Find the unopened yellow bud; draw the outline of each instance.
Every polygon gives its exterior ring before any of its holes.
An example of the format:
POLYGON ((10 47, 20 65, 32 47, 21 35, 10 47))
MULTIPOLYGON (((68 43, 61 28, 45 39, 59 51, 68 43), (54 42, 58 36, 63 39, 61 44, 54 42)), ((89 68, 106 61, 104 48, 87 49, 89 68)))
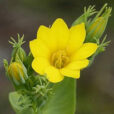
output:
POLYGON ((25 83, 25 79, 28 77, 26 71, 25 72, 23 67, 20 63, 16 62, 12 62, 14 63, 11 63, 8 69, 8 73, 10 78, 16 85, 23 84, 25 83))
POLYGON ((97 43, 101 40, 100 39, 102 36, 104 32, 108 21, 110 16, 111 16, 112 7, 111 9, 111 7, 107 7, 107 4, 105 4, 101 9, 101 10, 97 12, 95 17, 92 19, 91 17, 90 20, 87 21, 86 28, 87 35, 86 36, 86 42, 93 42, 97 43))
POLYGON ((105 21, 104 21, 103 17, 98 17, 100 18, 97 18, 93 24, 91 26, 89 30, 89 31, 94 30, 93 36, 94 35, 98 32, 99 32, 99 30, 103 29, 102 25, 103 25, 105 21))
POLYGON ((106 19, 103 17, 98 17, 92 24, 89 28, 87 32, 88 34, 89 39, 93 40, 91 39, 96 38, 97 38, 97 39, 101 37, 105 29, 107 23, 107 19, 106 19))

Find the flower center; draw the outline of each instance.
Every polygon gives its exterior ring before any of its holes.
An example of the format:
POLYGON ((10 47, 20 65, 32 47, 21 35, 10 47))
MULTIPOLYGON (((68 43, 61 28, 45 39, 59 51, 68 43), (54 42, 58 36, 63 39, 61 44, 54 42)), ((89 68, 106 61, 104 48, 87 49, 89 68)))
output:
POLYGON ((55 52, 54 52, 51 57, 51 64, 57 68, 60 69, 67 65, 69 62, 69 58, 65 50, 59 50, 55 52))

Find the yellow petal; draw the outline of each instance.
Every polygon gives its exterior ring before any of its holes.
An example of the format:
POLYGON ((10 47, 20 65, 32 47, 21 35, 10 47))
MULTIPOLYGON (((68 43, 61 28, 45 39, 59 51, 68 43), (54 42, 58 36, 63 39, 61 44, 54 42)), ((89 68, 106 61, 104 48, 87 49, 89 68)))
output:
POLYGON ((43 25, 40 25, 40 26, 37 32, 37 38, 39 38, 43 40, 47 40, 48 38, 46 37, 48 37, 50 32, 50 28, 47 27, 43 25))
POLYGON ((51 34, 51 29, 45 26, 41 25, 38 30, 37 35, 37 39, 38 39, 42 40, 45 45, 50 49, 50 51, 56 50, 57 48, 57 40, 55 36, 53 37, 51 34))
POLYGON ((56 19, 51 28, 52 32, 51 33, 52 37, 58 41, 56 42, 58 46, 59 49, 64 49, 66 47, 69 37, 69 30, 66 24, 63 19, 60 18, 56 19))
POLYGON ((42 58, 38 57, 40 58, 35 58, 32 63, 32 67, 35 71, 41 75, 44 75, 44 72, 46 68, 50 65, 48 60, 44 58, 42 58))
POLYGON ((79 70, 84 68, 88 66, 89 62, 89 60, 85 59, 84 60, 76 61, 74 61, 70 63, 65 67, 72 70, 79 70))
POLYGON ((84 43, 82 47, 76 52, 75 53, 72 57, 72 60, 81 60, 89 57, 96 52, 96 51, 98 47, 98 45, 94 43, 84 43))
POLYGON ((47 77, 50 82, 56 83, 62 81, 64 78, 64 76, 60 74, 59 70, 52 66, 48 66, 50 67, 46 68, 45 72, 47 77))
POLYGON ((73 70, 66 68, 64 68, 60 70, 61 74, 68 77, 76 78, 76 79, 80 78, 80 71, 78 70, 73 70))
POLYGON ((37 39, 30 41, 30 49, 34 57, 43 57, 48 58, 50 54, 50 52, 48 48, 46 46, 41 40, 37 39))
POLYGON ((70 32, 70 37, 68 42, 67 51, 70 53, 72 53, 81 47, 85 39, 86 34, 85 25, 83 22, 82 24, 81 24, 71 27, 70 32))

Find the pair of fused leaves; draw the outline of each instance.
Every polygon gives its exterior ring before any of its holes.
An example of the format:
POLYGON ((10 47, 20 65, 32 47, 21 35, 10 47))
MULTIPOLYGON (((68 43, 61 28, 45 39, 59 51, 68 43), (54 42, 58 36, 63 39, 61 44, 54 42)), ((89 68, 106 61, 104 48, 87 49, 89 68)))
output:
POLYGON ((30 108, 31 106, 31 102, 29 97, 27 96, 25 96, 17 92, 13 92, 9 94, 9 99, 10 103, 12 106, 12 107, 16 113, 17 114, 24 114, 27 110, 28 113, 26 114, 33 114, 34 110, 33 112, 32 108, 30 108))

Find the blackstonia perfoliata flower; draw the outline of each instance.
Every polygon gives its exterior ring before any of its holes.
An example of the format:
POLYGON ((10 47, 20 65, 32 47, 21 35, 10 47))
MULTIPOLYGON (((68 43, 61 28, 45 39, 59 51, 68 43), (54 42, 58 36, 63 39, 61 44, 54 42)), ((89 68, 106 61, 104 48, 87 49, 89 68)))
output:
POLYGON ((69 29, 66 24, 62 19, 58 18, 59 19, 56 19, 52 26, 52 27, 49 28, 42 25, 39 28, 36 39, 30 42, 30 48, 32 53, 34 57, 34 59, 32 63, 32 66, 35 71, 41 75, 45 75, 49 81, 54 83, 62 81, 64 78, 64 76, 70 77, 78 79, 80 76, 80 70, 88 66, 89 62, 88 57, 95 53, 98 46, 96 43, 84 43, 86 35, 85 24, 83 23, 80 24, 72 27, 69 29))

